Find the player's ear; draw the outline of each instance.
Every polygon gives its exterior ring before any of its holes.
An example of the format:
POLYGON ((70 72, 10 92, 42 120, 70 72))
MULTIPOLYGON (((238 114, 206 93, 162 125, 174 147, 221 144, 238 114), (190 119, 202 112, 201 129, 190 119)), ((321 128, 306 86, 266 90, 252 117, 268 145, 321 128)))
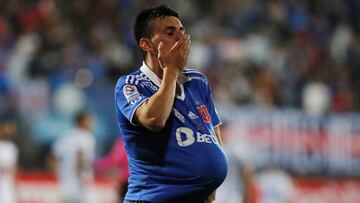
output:
POLYGON ((153 45, 153 44, 149 39, 145 38, 141 38, 139 42, 139 46, 142 47, 140 48, 146 52, 155 53, 155 51, 153 45))

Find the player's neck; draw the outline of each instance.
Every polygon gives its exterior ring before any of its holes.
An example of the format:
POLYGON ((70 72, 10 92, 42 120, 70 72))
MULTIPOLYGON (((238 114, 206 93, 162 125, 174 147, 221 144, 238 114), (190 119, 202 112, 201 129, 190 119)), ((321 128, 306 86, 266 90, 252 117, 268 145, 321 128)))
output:
POLYGON ((163 70, 160 66, 160 65, 156 56, 154 57, 155 56, 150 56, 148 55, 145 60, 145 62, 150 69, 161 79, 162 79, 163 74, 163 70))

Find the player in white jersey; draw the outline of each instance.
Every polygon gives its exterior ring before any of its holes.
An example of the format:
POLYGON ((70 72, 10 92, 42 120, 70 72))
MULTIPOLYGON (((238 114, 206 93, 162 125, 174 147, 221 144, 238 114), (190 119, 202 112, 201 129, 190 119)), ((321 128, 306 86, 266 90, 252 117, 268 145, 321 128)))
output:
POLYGON ((14 133, 16 128, 13 122, 9 120, 0 121, 0 203, 16 203, 16 199, 15 176, 18 152, 16 145, 9 140, 14 133))
POLYGON ((95 139, 92 133, 92 120, 91 115, 85 112, 82 112, 77 115, 75 120, 76 126, 62 137, 57 140, 53 148, 53 153, 57 162, 57 172, 59 179, 60 188, 64 202, 67 203, 89 203, 96 202, 94 194, 91 190, 91 185, 93 181, 93 170, 92 165, 94 161, 95 147, 95 139))
POLYGON ((259 191, 260 196, 259 203, 289 203, 293 202, 292 198, 294 197, 295 193, 295 187, 293 181, 289 175, 284 171, 280 169, 276 168, 269 167, 264 169, 260 173, 256 174, 255 181, 259 191))

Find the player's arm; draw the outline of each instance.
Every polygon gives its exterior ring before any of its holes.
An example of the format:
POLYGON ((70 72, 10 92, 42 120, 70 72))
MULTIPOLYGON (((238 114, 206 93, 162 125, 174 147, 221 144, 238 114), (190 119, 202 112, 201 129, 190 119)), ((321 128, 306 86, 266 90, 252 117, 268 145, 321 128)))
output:
POLYGON ((163 79, 160 86, 159 90, 152 96, 137 108, 134 119, 135 119, 135 122, 140 124, 152 131, 158 131, 162 129, 165 125, 166 121, 169 116, 171 112, 175 95, 176 84, 177 74, 169 71, 164 71, 163 79))
POLYGON ((160 42, 158 49, 158 55, 159 63, 163 69, 163 77, 158 91, 136 109, 135 116, 134 118, 136 122, 141 124, 148 129, 152 131, 159 131, 164 128, 166 122, 172 110, 174 100, 175 96, 176 86, 176 81, 178 76, 183 69, 186 63, 188 57, 190 42, 190 38, 188 35, 184 35, 167 53, 163 48, 163 44, 160 42))

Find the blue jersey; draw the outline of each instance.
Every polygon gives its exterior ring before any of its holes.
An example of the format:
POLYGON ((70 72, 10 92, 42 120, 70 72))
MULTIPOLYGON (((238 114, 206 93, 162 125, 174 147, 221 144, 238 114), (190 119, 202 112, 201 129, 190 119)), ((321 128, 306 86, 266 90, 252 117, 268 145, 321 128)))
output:
POLYGON ((184 70, 181 81, 177 80, 182 93, 174 99, 173 108, 164 128, 158 132, 153 132, 140 125, 136 124, 133 119, 135 111, 141 104, 152 96, 159 88, 161 81, 144 62, 140 69, 119 79, 116 85, 115 94, 117 118, 120 131, 124 141, 129 163, 130 170, 129 185, 125 200, 141 200, 159 203, 173 203, 177 202, 196 203, 203 203, 207 198, 223 181, 227 172, 227 162, 213 129, 221 123, 212 100, 210 87, 205 76, 197 71, 193 70, 184 70))

